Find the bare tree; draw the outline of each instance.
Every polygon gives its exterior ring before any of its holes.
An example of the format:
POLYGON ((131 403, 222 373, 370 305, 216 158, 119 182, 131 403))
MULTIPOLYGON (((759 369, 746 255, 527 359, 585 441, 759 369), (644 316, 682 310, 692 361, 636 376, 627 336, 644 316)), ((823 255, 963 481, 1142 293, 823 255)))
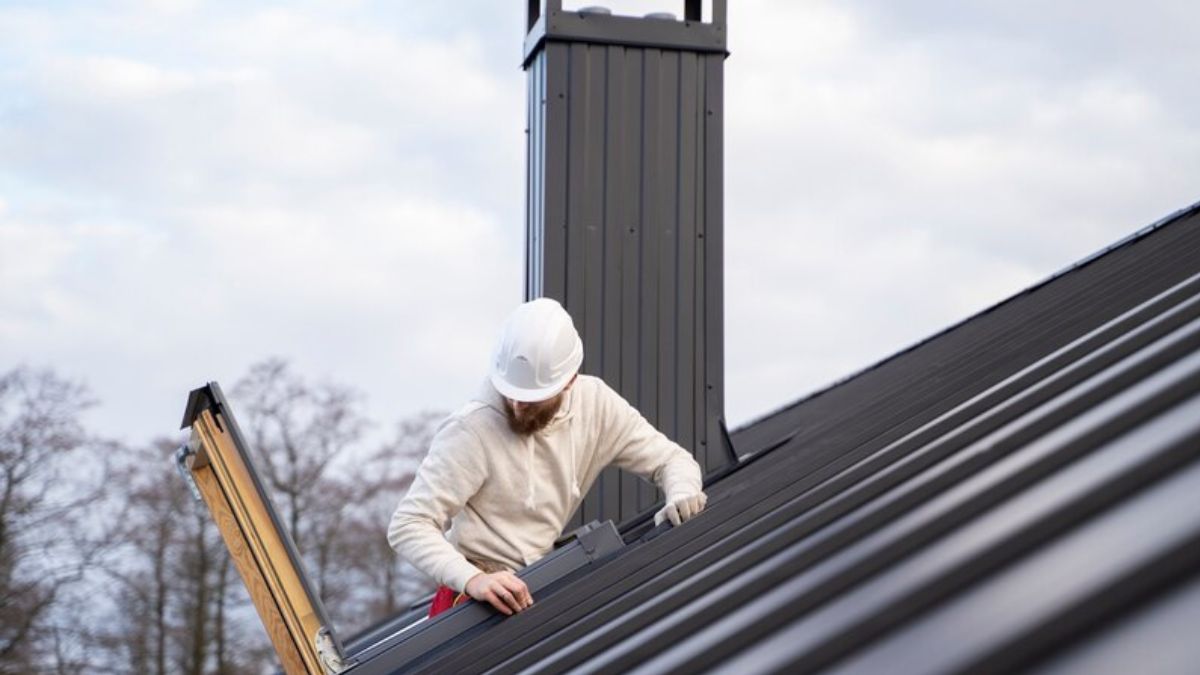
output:
POLYGON ((319 498, 331 463, 341 454, 360 439, 368 423, 359 410, 359 396, 350 389, 332 384, 312 385, 291 372, 286 361, 275 358, 255 364, 233 389, 240 417, 249 431, 250 443, 261 474, 282 504, 284 520, 294 541, 302 551, 306 551, 307 537, 313 535, 306 521, 312 502, 319 498))
POLYGON ((19 368, 0 374, 0 672, 28 672, 35 669, 69 670, 80 632, 54 620, 54 607, 100 551, 101 542, 82 507, 97 502, 104 472, 103 453, 86 453, 97 446, 89 441, 80 422, 80 415, 91 403, 83 386, 61 378, 51 372, 19 368))
POLYGON ((233 396, 257 466, 302 557, 317 592, 339 627, 345 618, 362 620, 354 611, 344 612, 356 590, 348 571, 359 563, 348 552, 356 548, 354 527, 349 526, 360 499, 360 486, 347 470, 367 425, 359 396, 349 388, 329 383, 313 384, 292 373, 284 360, 270 359, 255 365, 233 388, 233 396))
POLYGON ((113 669, 122 672, 157 674, 172 673, 227 673, 260 671, 271 660, 268 637, 250 608, 249 596, 242 585, 234 582, 229 555, 204 505, 195 501, 169 462, 176 444, 165 439, 144 448, 124 449, 113 483, 121 486, 118 525, 112 536, 120 544, 105 561, 114 613, 99 644, 106 650, 113 669))
POLYGON ((404 419, 397 424, 394 436, 358 467, 361 490, 353 524, 359 584, 370 591, 364 613, 377 619, 396 614, 418 598, 433 591, 435 584, 398 556, 386 541, 386 529, 392 513, 412 482, 419 464, 426 454, 437 427, 446 416, 444 412, 425 411, 404 419))
POLYGON ((321 598, 343 635, 403 609, 409 601, 432 589, 412 568, 404 565, 386 543, 386 524, 426 452, 435 426, 445 415, 433 412, 420 413, 399 423, 395 437, 374 453, 362 454, 359 442, 368 423, 360 412, 360 398, 347 388, 332 384, 314 385, 291 373, 285 361, 273 359, 254 365, 233 390, 238 412, 264 481, 271 489, 321 598))
POLYGON ((413 600, 433 590, 432 585, 397 556, 386 541, 386 527, 396 504, 411 483, 417 466, 427 450, 433 429, 443 416, 437 413, 421 413, 401 422, 394 438, 369 455, 329 477, 311 515, 315 530, 323 534, 313 545, 325 575, 317 581, 325 591, 326 606, 342 634, 349 634, 402 611, 413 600))
MULTIPOLYGON (((79 419, 90 402, 83 387, 48 372, 16 369, 0 377, 0 673, 42 671, 65 673, 261 673, 276 657, 206 508, 194 501, 169 462, 175 441, 160 440, 142 447, 126 447, 89 438, 79 419), (99 607, 82 622, 74 607, 99 607)), ((360 441, 367 424, 358 395, 341 386, 306 383, 278 359, 255 365, 234 388, 238 414, 245 427, 257 465, 340 632, 344 635, 401 610, 430 587, 386 545, 385 528, 395 504, 408 486, 441 414, 424 413, 402 421, 393 440, 366 454, 360 441)))
MULTIPOLYGON (((257 364, 232 388, 234 402, 258 470, 301 553, 308 572, 343 637, 406 608, 411 601, 433 589, 430 583, 401 561, 386 543, 386 525, 396 504, 410 484, 442 413, 420 413, 400 422, 393 438, 373 452, 366 452, 360 439, 367 424, 359 398, 349 389, 330 384, 312 384, 292 373, 285 362, 274 359, 257 364)), ((107 519, 116 525, 105 536, 115 543, 104 563, 110 616, 92 642, 103 655, 94 658, 85 672, 222 673, 262 672, 276 657, 206 508, 193 500, 168 461, 176 443, 162 440, 140 448, 109 447, 115 465, 107 519)))
POLYGON ((109 645, 125 654, 124 664, 130 671, 161 675, 171 671, 176 660, 171 655, 178 618, 173 615, 181 585, 172 568, 172 561, 179 555, 181 546, 188 540, 184 492, 181 485, 173 484, 165 469, 165 455, 170 443, 159 442, 156 447, 126 450, 121 457, 125 461, 116 474, 116 482, 123 487, 119 515, 116 519, 121 525, 114 535, 122 545, 105 567, 115 584, 114 599, 117 612, 110 625, 109 645))

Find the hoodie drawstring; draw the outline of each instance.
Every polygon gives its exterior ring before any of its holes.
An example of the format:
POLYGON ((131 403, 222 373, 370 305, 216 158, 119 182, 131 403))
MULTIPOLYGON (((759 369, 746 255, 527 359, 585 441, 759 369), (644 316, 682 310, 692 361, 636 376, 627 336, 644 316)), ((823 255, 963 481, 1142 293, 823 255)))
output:
POLYGON ((572 471, 571 478, 572 497, 577 500, 580 496, 581 492, 577 475, 577 459, 574 435, 568 425, 567 433, 570 440, 571 454, 571 467, 572 471))
MULTIPOLYGON (((525 500, 525 507, 530 511, 536 511, 535 490, 535 483, 533 477, 533 463, 536 442, 531 438, 526 438, 527 456, 526 472, 527 480, 527 494, 525 500)), ((577 453, 574 435, 568 425, 567 433, 571 451, 571 494, 573 499, 580 499, 581 492, 577 472, 577 453)))
POLYGON ((526 445, 528 449, 526 472, 528 489, 525 504, 528 511, 536 511, 535 494, 535 489, 533 477, 533 468, 534 448, 535 444, 532 438, 526 438, 526 445))

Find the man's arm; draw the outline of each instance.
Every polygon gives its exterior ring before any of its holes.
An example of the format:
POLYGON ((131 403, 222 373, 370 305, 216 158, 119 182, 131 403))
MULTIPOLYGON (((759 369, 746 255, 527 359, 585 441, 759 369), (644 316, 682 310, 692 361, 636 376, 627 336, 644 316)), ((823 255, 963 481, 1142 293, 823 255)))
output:
POLYGON ((389 544, 415 567, 438 582, 459 591, 464 590, 468 581, 482 571, 470 563, 445 537, 444 532, 450 521, 480 488, 487 474, 486 458, 478 438, 458 420, 449 420, 436 433, 428 454, 421 463, 412 484, 391 518, 387 533, 389 544))
POLYGON ((388 530, 388 543, 413 565, 440 583, 456 590, 466 591, 473 599, 489 603, 503 614, 510 615, 532 605, 533 600, 525 583, 511 572, 485 573, 472 564, 445 539, 444 531, 449 522, 479 489, 487 475, 486 459, 481 441, 458 420, 451 420, 438 430, 409 490, 392 516, 388 530))
POLYGON ((689 452, 668 438, 645 419, 641 413, 601 380, 600 384, 601 408, 605 423, 605 434, 613 443, 613 464, 656 483, 666 496, 666 506, 655 515, 656 524, 669 520, 676 526, 702 511, 708 501, 702 490, 702 474, 699 465, 689 452))

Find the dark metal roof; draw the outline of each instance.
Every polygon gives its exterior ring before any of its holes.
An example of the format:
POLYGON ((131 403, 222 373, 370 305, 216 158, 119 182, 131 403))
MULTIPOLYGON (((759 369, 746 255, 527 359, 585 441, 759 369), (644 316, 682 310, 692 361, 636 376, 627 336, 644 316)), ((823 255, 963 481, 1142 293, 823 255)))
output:
POLYGON ((478 632, 458 634, 405 664, 411 672, 810 672, 987 672, 1034 668, 1050 672, 1185 672, 1200 660, 1200 643, 1192 637, 1200 610, 1200 253, 1199 205, 1059 275, 735 434, 734 441, 747 460, 711 485, 708 511, 679 528, 626 528, 626 545, 588 573, 538 596, 533 608, 478 632))
MULTIPOLYGON (((351 641, 347 655, 355 665, 352 672, 363 675, 384 674, 405 669, 409 663, 422 658, 439 646, 479 631, 501 620, 500 616, 488 606, 476 603, 468 603, 451 609, 430 620, 424 619, 429 606, 413 608, 393 621, 375 627, 351 641)), ((534 594, 553 593, 556 584, 566 583, 592 566, 600 564, 624 545, 612 522, 589 524, 576 532, 571 542, 553 551, 542 559, 520 571, 519 575, 534 594)))

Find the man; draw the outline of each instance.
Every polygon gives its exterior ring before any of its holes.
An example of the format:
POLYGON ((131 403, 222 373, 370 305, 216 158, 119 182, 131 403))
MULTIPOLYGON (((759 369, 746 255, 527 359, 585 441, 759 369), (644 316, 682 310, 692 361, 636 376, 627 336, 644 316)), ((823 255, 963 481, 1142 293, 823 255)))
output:
POLYGON ((675 526, 702 511, 706 503, 699 466, 689 453, 662 434, 600 378, 578 373, 583 357, 583 345, 569 315, 556 301, 544 298, 521 304, 507 319, 494 354, 491 372, 476 397, 441 423, 410 488, 393 515, 388 530, 388 542, 403 557, 441 584, 429 616, 469 597, 489 604, 508 616, 534 603, 527 586, 513 572, 546 555, 601 470, 611 464, 656 482, 666 496, 666 506, 655 515, 656 524, 669 519, 675 526))

